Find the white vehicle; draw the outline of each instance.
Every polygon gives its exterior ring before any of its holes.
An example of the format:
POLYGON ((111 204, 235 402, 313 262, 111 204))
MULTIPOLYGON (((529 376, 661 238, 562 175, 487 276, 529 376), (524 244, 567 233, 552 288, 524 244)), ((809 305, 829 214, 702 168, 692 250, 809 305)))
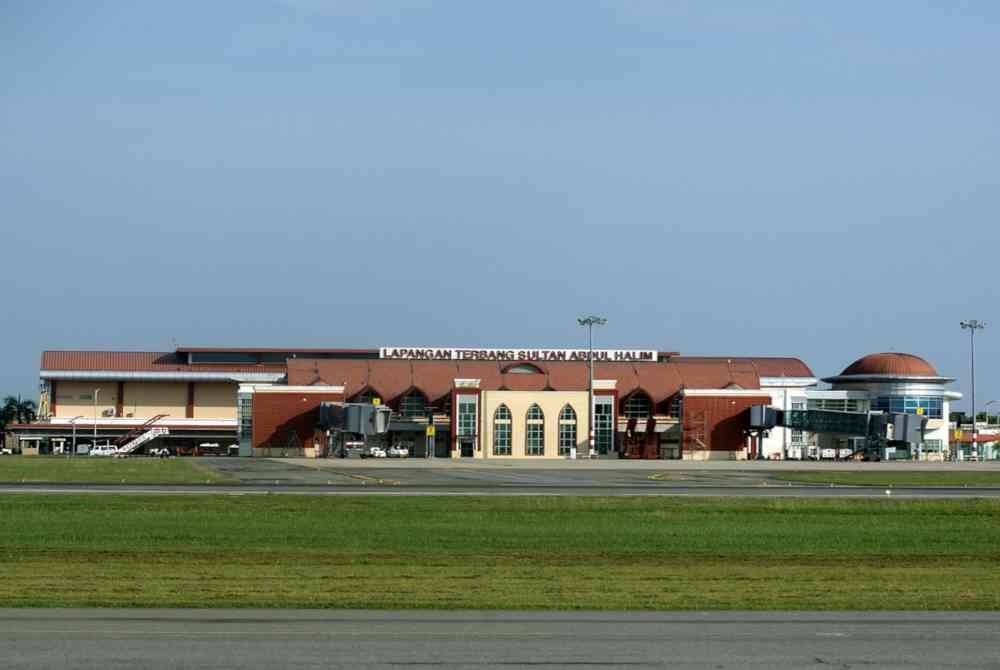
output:
POLYGON ((117 454, 117 447, 109 445, 99 445, 89 449, 88 456, 113 456, 117 454))
POLYGON ((149 451, 149 456, 153 457, 166 458, 170 456, 170 452, 168 448, 163 447, 161 448, 154 448, 149 451))
POLYGON ((4 448, 0 449, 0 455, 13 455, 13 451, 9 448, 4 448))
POLYGON ((836 458, 837 453, 835 449, 831 448, 822 449, 821 456, 822 459, 832 459, 836 458))
POLYGON ((388 451, 387 457, 392 458, 405 458, 409 457, 409 450, 407 447, 400 445, 393 445, 388 451))
POLYGON ((385 458, 388 456, 387 452, 384 448, 376 446, 371 446, 365 451, 361 453, 361 458, 385 458))

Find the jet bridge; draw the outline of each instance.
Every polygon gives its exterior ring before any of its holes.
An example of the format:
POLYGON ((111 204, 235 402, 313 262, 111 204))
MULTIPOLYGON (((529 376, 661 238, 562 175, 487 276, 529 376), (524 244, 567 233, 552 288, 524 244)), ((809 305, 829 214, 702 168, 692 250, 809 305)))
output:
POLYGON ((915 414, 876 412, 846 412, 827 410, 782 410, 764 405, 751 406, 748 434, 764 438, 772 428, 781 427, 813 433, 864 438, 863 446, 852 454, 870 460, 879 460, 902 457, 907 458, 916 453, 923 441, 928 418, 915 414))

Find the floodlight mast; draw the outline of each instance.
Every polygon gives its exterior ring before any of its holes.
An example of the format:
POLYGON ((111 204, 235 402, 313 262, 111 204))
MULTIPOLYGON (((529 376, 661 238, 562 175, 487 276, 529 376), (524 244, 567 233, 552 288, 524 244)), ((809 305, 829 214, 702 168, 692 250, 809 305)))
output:
MULTIPOLYGON (((972 449, 978 456, 977 428, 975 398, 975 335, 976 331, 985 329, 987 323, 974 319, 960 321, 960 325, 963 330, 969 330, 970 334, 970 357, 971 379, 971 403, 972 425, 972 449)), ((959 447, 956 446, 956 461, 958 460, 959 454, 959 447)))
POLYGON ((589 452, 588 457, 592 458, 596 456, 595 447, 595 414, 593 388, 593 326, 602 326, 607 323, 607 319, 603 317, 595 315, 589 315, 577 319, 579 326, 586 326, 588 330, 588 423, 588 438, 589 452))

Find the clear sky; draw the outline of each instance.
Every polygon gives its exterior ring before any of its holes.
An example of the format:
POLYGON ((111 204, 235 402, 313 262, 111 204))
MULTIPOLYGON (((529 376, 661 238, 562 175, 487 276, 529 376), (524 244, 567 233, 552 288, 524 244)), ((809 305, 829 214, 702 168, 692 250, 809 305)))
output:
POLYGON ((577 346, 586 340, 574 318, 589 311, 609 317, 598 343, 709 355, 796 355, 827 376, 866 352, 896 350, 924 355, 968 390, 968 338, 957 325, 965 317, 997 322, 978 337, 979 404, 1000 397, 1000 86, 1000 2, 756 2, 641 0, 514 1, 322 0, 102 1, 6 0, 0 8, 0 266, 7 291, 0 333, 0 391, 35 395, 39 354, 45 348, 167 349, 183 345, 371 346, 388 345, 577 346))

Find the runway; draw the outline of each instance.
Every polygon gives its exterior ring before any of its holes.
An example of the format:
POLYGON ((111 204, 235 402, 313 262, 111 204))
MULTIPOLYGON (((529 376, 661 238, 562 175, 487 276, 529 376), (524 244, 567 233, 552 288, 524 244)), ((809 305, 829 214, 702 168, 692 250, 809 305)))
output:
POLYGON ((0 494, 189 495, 222 495, 227 496, 260 495, 388 496, 643 496, 777 498, 848 498, 923 499, 1000 498, 1000 487, 891 487, 796 485, 791 484, 729 485, 661 483, 612 485, 574 485, 543 483, 534 484, 514 483, 503 485, 400 485, 385 481, 347 485, 335 480, 326 485, 281 483, 244 485, 86 484, 0 484, 0 494))
POLYGON ((556 668, 730 668, 793 669, 902 668, 934 670, 945 668, 1000 668, 1000 613, 721 613, 419 611, 215 610, 122 610, 0 609, 0 646, 7 668, 159 668, 176 667, 269 669, 278 668, 394 668, 485 669, 521 667, 556 668))

